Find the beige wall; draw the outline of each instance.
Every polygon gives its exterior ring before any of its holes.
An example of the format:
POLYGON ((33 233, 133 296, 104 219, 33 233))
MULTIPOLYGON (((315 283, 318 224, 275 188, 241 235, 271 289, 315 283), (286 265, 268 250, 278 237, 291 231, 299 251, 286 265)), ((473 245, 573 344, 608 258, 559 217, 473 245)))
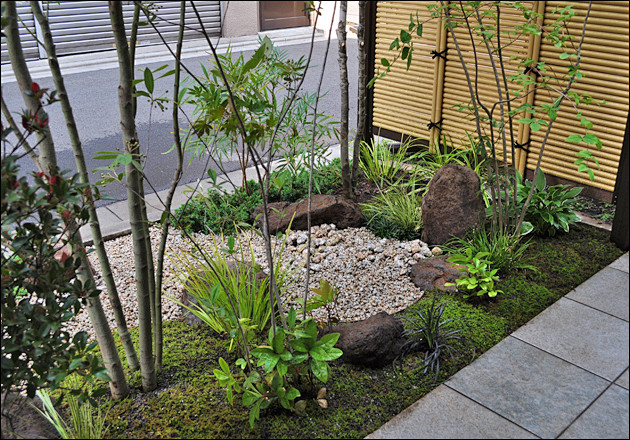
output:
POLYGON ((236 37, 257 34, 259 30, 259 1, 222 1, 223 27, 223 37, 236 37))

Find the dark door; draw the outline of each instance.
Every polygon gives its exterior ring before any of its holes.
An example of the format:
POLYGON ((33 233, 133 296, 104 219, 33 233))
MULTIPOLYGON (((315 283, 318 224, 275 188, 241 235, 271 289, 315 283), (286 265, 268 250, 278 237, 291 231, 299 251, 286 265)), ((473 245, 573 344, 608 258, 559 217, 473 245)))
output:
POLYGON ((309 14, 304 10, 306 6, 305 2, 281 1, 261 1, 261 30, 267 30, 289 28, 310 25, 309 14))

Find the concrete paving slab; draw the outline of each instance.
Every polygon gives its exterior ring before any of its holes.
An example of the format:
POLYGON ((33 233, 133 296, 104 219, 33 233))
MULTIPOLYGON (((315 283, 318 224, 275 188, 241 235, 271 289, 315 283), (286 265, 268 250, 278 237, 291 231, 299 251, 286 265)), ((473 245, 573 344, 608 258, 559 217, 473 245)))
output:
POLYGON ((629 309, 630 305, 628 292, 629 280, 630 275, 626 272, 608 267, 607 267, 594 275, 575 289, 567 294, 566 297, 625 320, 629 322, 629 309))
POLYGON ((469 439, 477 438, 481 439, 490 438, 539 438, 531 433, 444 385, 441 385, 377 430, 365 438, 372 439, 411 439, 452 438, 469 439))
POLYGON ((630 272, 630 260, 629 253, 627 252, 614 262, 609 265, 609 267, 623 271, 627 273, 630 272))
POLYGON ((520 340, 510 336, 499 343, 474 362, 460 371, 447 381, 446 385, 536 435, 545 438, 554 438, 561 434, 609 385, 608 381, 545 352, 520 340))
POLYGON ((624 373, 615 381, 616 384, 626 389, 629 389, 629 371, 627 368, 624 373))
POLYGON ((616 385, 612 385, 558 438, 566 439, 618 439, 629 438, 629 424, 628 420, 629 406, 629 391, 616 385))
POLYGON ((613 382, 628 366, 629 325, 625 321, 566 298, 562 298, 525 325, 512 334, 512 336, 613 382))

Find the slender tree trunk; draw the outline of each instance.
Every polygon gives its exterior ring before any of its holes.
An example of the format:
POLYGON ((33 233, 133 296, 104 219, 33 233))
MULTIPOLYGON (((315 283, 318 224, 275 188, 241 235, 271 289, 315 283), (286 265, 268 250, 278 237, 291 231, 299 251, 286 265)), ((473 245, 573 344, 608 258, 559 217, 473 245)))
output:
MULTIPOLYGON (((183 149, 179 131, 179 104, 178 99, 179 91, 181 55, 183 40, 183 34, 185 22, 185 16, 186 2, 181 0, 180 13, 180 24, 176 50, 172 111, 173 123, 173 131, 177 157, 177 165, 169 191, 166 198, 164 209, 165 213, 170 213, 171 206, 173 197, 178 184, 181 181, 184 159, 183 149)), ((164 256, 169 227, 171 222, 169 214, 164 219, 162 224, 161 237, 158 253, 157 260, 155 299, 156 307, 154 321, 155 368, 158 372, 162 370, 162 351, 163 347, 162 324, 162 307, 161 298, 164 256)))
POLYGON ((360 146, 363 139, 367 117, 367 93, 366 88, 368 83, 366 63, 367 59, 365 35, 366 9, 367 1, 359 1, 359 22, 357 31, 358 41, 358 82, 357 115, 357 129, 353 147, 353 157, 351 179, 352 188, 355 189, 357 184, 359 170, 360 152, 360 146))
POLYGON ((348 140, 349 134, 348 122, 349 108, 349 87, 347 66, 346 35, 347 1, 340 1, 340 10, 337 33, 338 39, 338 50, 339 54, 338 58, 340 77, 341 107, 341 115, 340 113, 341 124, 340 128, 341 134, 340 152, 343 192, 345 197, 350 198, 354 198, 352 183, 352 178, 349 165, 349 144, 348 140))
MULTIPOLYGON (((101 304, 100 297, 88 298, 87 308, 100 348, 106 369, 110 378, 110 390, 114 399, 123 398, 129 394, 128 384, 124 375, 114 340, 101 304)), ((4 29, 8 50, 14 72, 27 107, 32 113, 42 115, 41 103, 37 97, 30 93, 32 80, 24 58, 17 26, 17 14, 14 2, 3 2, 4 9, 3 18, 9 22, 4 29)), ((76 224, 72 223, 66 226, 73 240, 72 247, 73 252, 81 258, 81 264, 76 276, 83 282, 94 282, 88 259, 83 246, 80 233, 76 224)), ((40 161, 43 169, 49 172, 57 166, 54 144, 49 131, 37 133, 39 140, 40 161)))
POLYGON ((120 74, 120 84, 118 88, 118 95, 121 118, 121 127, 125 151, 131 155, 132 161, 127 165, 126 170, 128 205, 134 249, 139 329, 140 363, 142 375, 143 391, 148 392, 156 388, 157 384, 153 357, 152 340, 151 309, 150 305, 152 293, 149 288, 148 253, 147 248, 149 244, 142 212, 144 202, 140 179, 142 178, 140 170, 139 145, 133 113, 132 94, 133 71, 130 61, 122 14, 122 3, 115 1, 109 1, 109 9, 113 31, 115 39, 118 57, 120 74))
MULTIPOLYGON (((42 12, 38 1, 30 1, 31 8, 43 32, 43 39, 58 98, 60 101, 75 158, 75 162, 79 173, 81 182, 89 185, 88 172, 79 135, 68 96, 65 87, 65 83, 58 62, 55 48, 48 21, 42 12)), ((116 322, 117 330, 124 348, 129 367, 134 371, 139 369, 138 359, 127 325, 118 293, 105 248, 96 209, 93 201, 92 188, 88 187, 90 226, 94 243, 116 322)))

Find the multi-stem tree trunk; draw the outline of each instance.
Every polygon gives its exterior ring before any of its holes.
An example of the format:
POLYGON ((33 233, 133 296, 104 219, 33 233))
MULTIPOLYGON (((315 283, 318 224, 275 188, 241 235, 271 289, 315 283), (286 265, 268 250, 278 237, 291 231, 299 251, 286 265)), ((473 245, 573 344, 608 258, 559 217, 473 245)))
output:
MULTIPOLYGON (((180 136, 179 121, 179 93, 181 54, 183 42, 186 2, 181 0, 180 13, 180 23, 175 58, 175 69, 173 91, 173 100, 172 104, 173 130, 175 145, 175 149, 177 156, 177 165, 170 188, 165 201, 164 211, 169 213, 176 188, 182 177, 182 173, 184 160, 184 152, 180 136)), ((153 328, 154 332, 155 356, 155 367, 158 372, 162 370, 162 351, 163 347, 162 324, 162 307, 161 298, 164 256, 169 227, 171 222, 170 216, 167 215, 163 221, 157 260, 155 296, 154 324, 153 328)))
MULTIPOLYGON (((114 399, 123 398, 129 394, 129 389, 111 331, 101 304, 100 299, 97 295, 87 300, 87 310, 93 325, 107 371, 110 378, 110 390, 114 399)), ((17 27, 17 14, 14 2, 2 2, 4 9, 2 18, 8 23, 4 29, 10 60, 27 108, 33 114, 43 115, 40 100, 31 91, 32 80, 25 61, 17 27)), ((81 264, 77 276, 81 282, 94 282, 89 262, 86 255, 78 228, 75 223, 71 223, 66 226, 72 239, 72 251, 81 258, 81 264)), ((49 173, 57 166, 56 154, 53 140, 49 130, 42 130, 37 132, 39 144, 39 158, 42 169, 49 173)))
POLYGON ((341 106, 340 123, 340 152, 343 192, 345 197, 350 198, 354 198, 354 193, 352 185, 352 178, 349 163, 349 143, 348 139, 349 135, 348 121, 349 109, 349 86, 347 64, 346 24, 347 14, 347 1, 341 1, 339 18, 337 31, 338 41, 338 58, 340 77, 341 106))
POLYGON ((109 1, 109 7, 110 17, 115 40, 118 57, 120 74, 120 84, 118 90, 119 107, 121 116, 121 129, 126 152, 131 155, 132 160, 126 167, 127 190, 131 232, 133 236, 139 330, 140 364, 142 376, 143 391, 147 392, 152 391, 157 385, 153 355, 152 340, 151 291, 149 285, 148 255, 150 255, 150 243, 143 214, 144 195, 141 191, 141 181, 142 177, 140 169, 139 145, 133 112, 132 90, 133 74, 124 26, 122 12, 122 3, 115 1, 109 1))
MULTIPOLYGON (((43 35, 43 40, 48 57, 49 63, 58 97, 60 101, 74 154, 77 168, 82 183, 89 184, 88 172, 79 135, 61 71, 58 62, 55 48, 47 18, 43 14, 37 1, 31 1, 30 5, 36 20, 39 22, 43 35)), ((120 300, 105 248, 96 209, 93 200, 92 189, 88 186, 87 193, 89 204, 90 226, 95 247, 105 282, 116 323, 117 330, 124 348, 129 367, 134 371, 139 369, 138 358, 130 336, 120 300)))
POLYGON ((367 94, 366 90, 368 82, 367 73, 367 59, 365 35, 366 9, 367 1, 359 1, 359 22, 357 31, 358 43, 358 87, 357 110, 357 130, 353 145, 353 158, 351 178, 351 182, 352 188, 356 188, 359 170, 360 152, 360 145, 363 140, 364 133, 367 120, 367 94))

